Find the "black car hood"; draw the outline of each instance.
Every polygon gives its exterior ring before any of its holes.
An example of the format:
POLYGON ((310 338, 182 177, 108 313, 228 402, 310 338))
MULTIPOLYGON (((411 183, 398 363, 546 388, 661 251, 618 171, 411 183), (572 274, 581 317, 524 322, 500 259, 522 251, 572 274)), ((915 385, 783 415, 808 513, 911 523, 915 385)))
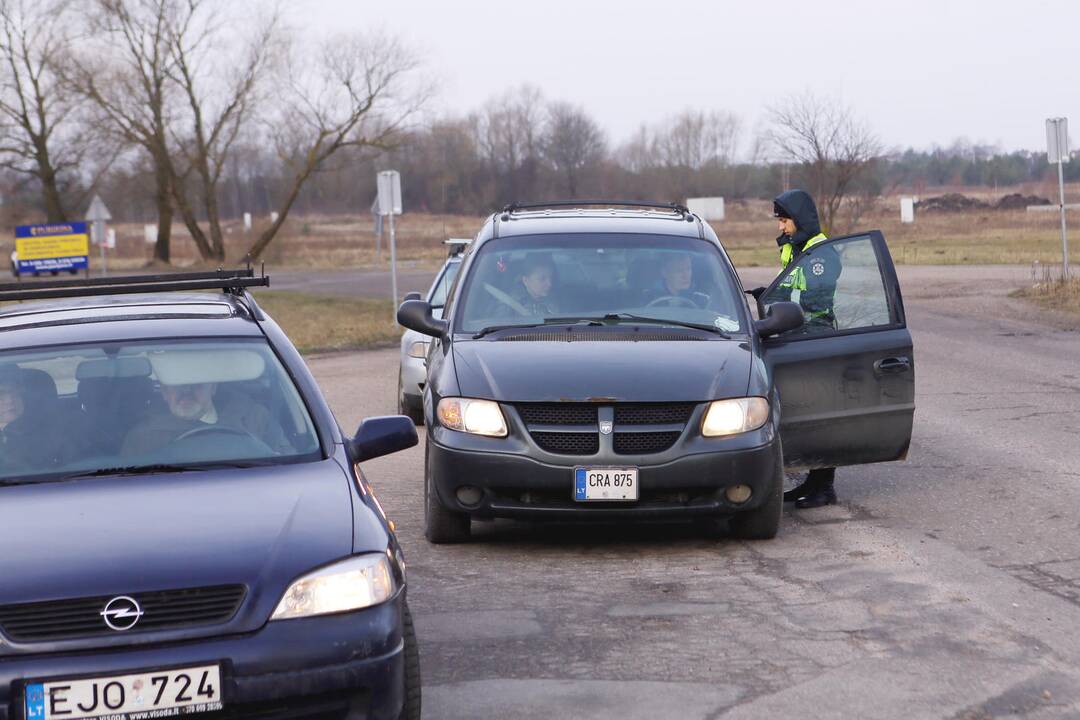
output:
POLYGON ((190 472, 152 476, 103 477, 0 488, 0 578, 0 604, 241 583, 248 586, 249 598, 259 602, 262 592, 277 595, 258 604, 276 603, 284 586, 313 568, 351 553, 353 542, 352 505, 347 476, 333 460, 282 466, 190 472))
POLYGON ((750 344, 736 340, 633 342, 556 342, 467 340, 453 343, 454 362, 461 395, 507 402, 584 401, 607 400, 633 402, 659 402, 704 401, 745 395, 748 388, 751 359, 750 344))

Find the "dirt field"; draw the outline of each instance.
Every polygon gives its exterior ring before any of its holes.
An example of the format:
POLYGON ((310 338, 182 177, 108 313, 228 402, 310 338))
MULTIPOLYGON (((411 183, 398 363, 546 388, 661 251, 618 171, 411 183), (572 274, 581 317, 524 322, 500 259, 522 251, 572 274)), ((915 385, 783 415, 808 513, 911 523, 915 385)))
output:
MULTIPOLYGON (((832 234, 838 235, 852 227, 857 230, 876 228, 884 232, 897 263, 915 265, 1060 263, 1061 248, 1057 213, 991 207, 1012 193, 1053 198, 1048 188, 1038 185, 988 191, 963 190, 965 196, 991 206, 948 212, 916 209, 916 223, 909 225, 899 223, 899 196, 878 198, 852 226, 846 218, 832 234)), ((386 236, 378 253, 370 214, 350 216, 292 216, 263 259, 269 268, 325 269, 380 268, 390 264, 386 236)), ((727 219, 712 224, 738 266, 773 265, 777 262, 776 225, 771 216, 771 202, 763 200, 734 200, 727 202, 727 219)), ((485 218, 459 215, 406 214, 397 219, 398 259, 419 267, 437 267, 446 254, 441 241, 449 237, 473 237, 485 218)), ((142 224, 117 224, 118 246, 108 257, 109 269, 130 270, 145 266, 151 257, 152 245, 145 243, 142 224)), ((253 230, 246 234, 238 221, 225 226, 230 263, 237 261, 270 218, 256 218, 253 230)), ((178 224, 173 230, 174 266, 185 267, 200 264, 187 229, 178 224)), ((926 191, 922 201, 956 191, 952 187, 926 191)), ((1072 227, 1080 227, 1080 210, 1070 210, 1068 220, 1072 227)), ((1073 244, 1072 259, 1080 264, 1080 237, 1073 244)), ((0 241, 0 252, 10 252, 14 240, 0 241)), ((1068 190, 1069 201, 1080 195, 1079 186, 1068 190)), ((91 263, 98 264, 96 248, 91 263)))

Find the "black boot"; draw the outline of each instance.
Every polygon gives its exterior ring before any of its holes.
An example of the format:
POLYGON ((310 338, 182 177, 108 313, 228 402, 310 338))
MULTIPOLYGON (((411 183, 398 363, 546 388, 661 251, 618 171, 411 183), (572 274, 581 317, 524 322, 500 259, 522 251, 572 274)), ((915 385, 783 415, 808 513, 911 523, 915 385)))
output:
POLYGON ((802 487, 808 486, 806 492, 795 501, 796 508, 801 509, 813 508, 836 504, 837 498, 834 487, 835 468, 812 470, 808 475, 807 480, 802 487))
POLYGON ((803 497, 811 493, 815 488, 808 477, 803 482, 793 489, 783 493, 783 502, 794 502, 803 497))

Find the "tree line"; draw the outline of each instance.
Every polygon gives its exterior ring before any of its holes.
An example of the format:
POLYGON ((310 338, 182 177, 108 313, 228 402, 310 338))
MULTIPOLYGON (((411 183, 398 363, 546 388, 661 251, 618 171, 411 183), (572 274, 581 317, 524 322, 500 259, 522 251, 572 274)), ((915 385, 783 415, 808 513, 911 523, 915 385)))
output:
MULTIPOLYGON (((424 81, 421 60, 388 34, 361 32, 314 38, 285 22, 276 6, 223 0, 0 0, 0 189, 5 204, 54 223, 79 218, 93 192, 101 194, 118 219, 156 223, 155 259, 170 262, 173 221, 183 223, 205 261, 226 260, 222 222, 248 212, 275 220, 262 224, 243 254, 257 260, 292 213, 365 213, 375 194, 375 172, 392 167, 402 172, 405 205, 412 211, 483 214, 514 200, 578 197, 665 200, 718 195, 730 198, 771 197, 786 186, 804 186, 818 198, 826 229, 854 224, 868 199, 897 188, 920 190, 938 185, 1008 185, 1045 178, 1049 170, 1042 153, 1004 153, 963 142, 927 151, 889 151, 852 109, 809 93, 768 110, 766 124, 751 130, 733 113, 686 108, 616 144, 583 107, 547 96, 529 84, 495 94, 479 108, 462 115, 427 117, 433 90, 424 81)), ((1068 164, 1068 179, 1080 179, 1080 166, 1068 164)))

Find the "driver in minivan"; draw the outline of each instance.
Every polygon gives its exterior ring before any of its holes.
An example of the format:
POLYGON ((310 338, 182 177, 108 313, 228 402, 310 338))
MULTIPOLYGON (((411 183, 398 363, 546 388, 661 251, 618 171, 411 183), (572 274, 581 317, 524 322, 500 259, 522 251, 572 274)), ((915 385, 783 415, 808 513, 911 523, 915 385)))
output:
POLYGON ((524 309, 526 314, 535 316, 544 317, 552 316, 557 314, 557 307, 549 296, 554 282, 555 268, 553 260, 547 255, 536 254, 527 257, 524 261, 518 283, 511 294, 512 298, 524 309))

